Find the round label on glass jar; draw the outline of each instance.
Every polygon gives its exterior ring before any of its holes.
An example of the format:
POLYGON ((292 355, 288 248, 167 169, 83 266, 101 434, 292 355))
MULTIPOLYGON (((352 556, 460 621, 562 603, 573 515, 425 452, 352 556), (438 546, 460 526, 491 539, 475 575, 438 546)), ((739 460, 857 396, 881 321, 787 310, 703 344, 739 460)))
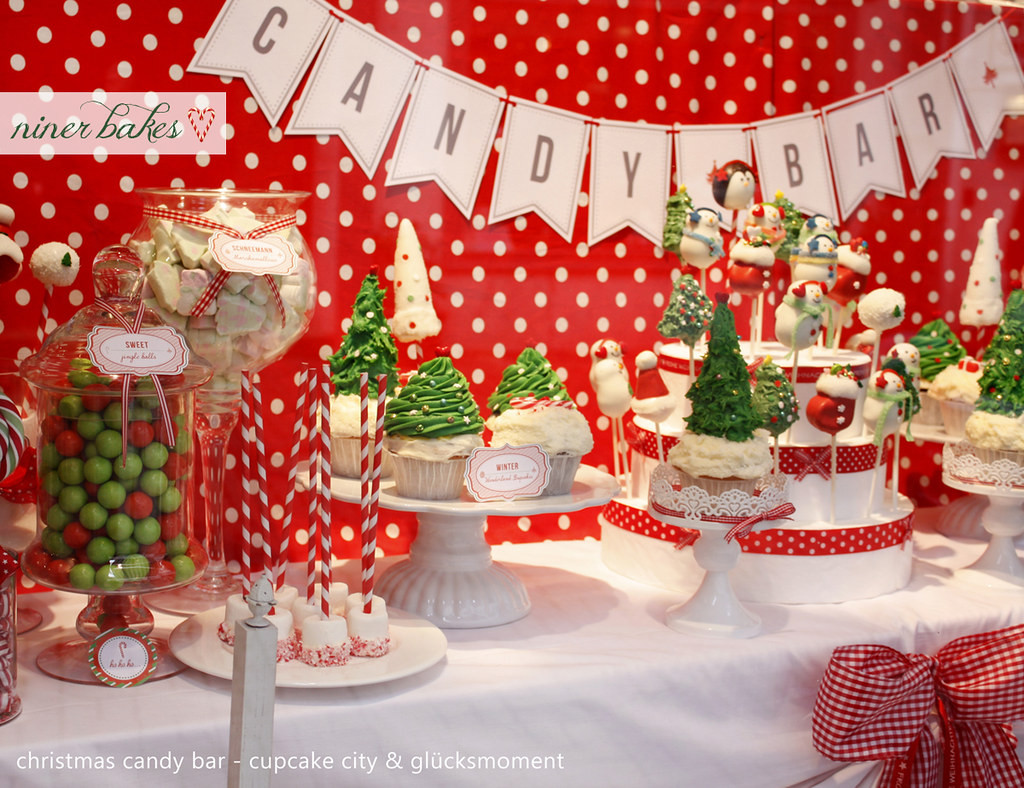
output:
POLYGON ((238 238, 219 230, 209 238, 209 249, 214 258, 224 270, 259 275, 273 274, 284 275, 292 274, 299 269, 300 259, 291 244, 279 235, 271 235, 255 238, 238 238))
POLYGON ((179 374, 188 366, 189 354, 182 337, 174 328, 167 326, 143 328, 136 333, 117 327, 97 326, 90 331, 87 342, 87 352, 94 365, 104 374, 110 375, 131 374, 143 376, 154 374, 179 374))
POLYGON ((140 685, 153 675, 157 665, 157 650, 154 642, 140 632, 126 628, 110 629, 98 636, 90 645, 88 653, 90 667, 94 675, 103 683, 117 687, 126 687, 140 685))

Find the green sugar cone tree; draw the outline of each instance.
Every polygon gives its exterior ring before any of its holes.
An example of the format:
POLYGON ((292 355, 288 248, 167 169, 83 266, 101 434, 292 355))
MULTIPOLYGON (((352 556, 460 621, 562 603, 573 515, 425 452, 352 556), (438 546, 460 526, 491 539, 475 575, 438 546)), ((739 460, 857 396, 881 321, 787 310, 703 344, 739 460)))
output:
POLYGON ((715 296, 718 301, 710 329, 710 340, 700 373, 686 395, 692 405, 692 414, 686 419, 689 432, 723 438, 735 442, 746 441, 752 437, 755 430, 761 427, 762 419, 752 406, 752 393, 749 374, 740 350, 734 315, 727 305, 728 294, 720 293, 715 296))
POLYGON ((1011 291, 1007 301, 1006 308, 995 333, 984 353, 985 368, 979 382, 981 393, 975 404, 975 410, 1016 418, 1024 414, 1024 289, 1011 291))
POLYGON ((367 372, 371 381, 371 392, 376 390, 375 380, 378 375, 387 375, 387 393, 392 395, 398 382, 397 364, 398 354, 383 308, 384 290, 379 285, 375 266, 363 280, 352 308, 352 322, 337 351, 328 358, 331 374, 331 380, 336 394, 360 394, 360 373, 367 372))
POLYGON ((665 338, 679 338, 692 348, 710 327, 713 314, 713 304, 694 277, 688 273, 677 278, 662 318, 657 327, 658 332, 665 338))
POLYGON ((766 357, 755 371, 755 383, 752 394, 752 406, 761 419, 761 427, 777 438, 789 429, 800 417, 798 403, 793 386, 783 370, 772 361, 770 357, 766 357))
POLYGON ((666 251, 671 252, 679 256, 680 252, 680 244, 683 234, 688 214, 693 210, 693 201, 684 185, 678 191, 669 196, 666 206, 666 218, 663 230, 663 247, 666 251))

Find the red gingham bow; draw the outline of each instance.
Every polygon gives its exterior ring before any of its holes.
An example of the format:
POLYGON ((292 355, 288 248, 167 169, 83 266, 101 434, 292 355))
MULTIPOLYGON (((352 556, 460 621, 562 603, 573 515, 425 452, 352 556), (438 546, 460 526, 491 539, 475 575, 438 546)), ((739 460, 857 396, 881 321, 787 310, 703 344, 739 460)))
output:
POLYGON ((701 521, 729 524, 733 526, 726 534, 725 538, 727 542, 737 538, 745 538, 756 524, 779 519, 788 519, 795 511, 793 504, 786 502, 771 509, 753 514, 745 517, 724 515, 701 515, 701 521))
MULTIPOLYGON (((259 238, 295 226, 297 222, 295 216, 286 216, 264 224, 246 233, 242 233, 227 225, 209 219, 204 216, 160 207, 148 206, 143 209, 144 215, 221 232, 238 239, 259 238)), ((207 286, 191 312, 191 316, 202 316, 214 300, 230 275, 228 271, 222 269, 207 286)), ((268 285, 278 309, 283 326, 286 319, 286 313, 280 292, 272 276, 265 274, 264 278, 268 285)))
POLYGON ((834 761, 886 760, 879 786, 886 788, 983 788, 1024 786, 1024 769, 1016 755, 1011 723, 1024 717, 1024 624, 992 632, 962 637, 944 646, 935 657, 916 654, 906 655, 882 645, 853 645, 836 648, 821 682, 813 714, 812 729, 815 748, 834 761), (941 745, 932 733, 928 720, 935 711, 942 730, 941 745), (940 745, 943 756, 940 770, 940 745))

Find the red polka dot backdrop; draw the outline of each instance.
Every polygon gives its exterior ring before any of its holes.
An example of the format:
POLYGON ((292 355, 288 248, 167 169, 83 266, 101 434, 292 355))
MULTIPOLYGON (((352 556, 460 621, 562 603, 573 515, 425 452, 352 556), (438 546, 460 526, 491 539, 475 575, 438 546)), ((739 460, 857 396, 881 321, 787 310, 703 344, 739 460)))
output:
MULTIPOLYGON (((505 121, 497 122, 476 190, 404 174, 400 184, 387 180, 400 174, 398 145, 411 105, 403 100, 396 126, 380 139, 379 166, 367 176, 373 154, 353 152, 336 133, 289 133, 323 35, 281 98, 277 123, 268 122, 265 97, 243 79, 189 69, 223 7, 220 2, 181 0, 170 4, 96 0, 2 0, 6 48, 0 62, 2 90, 44 94, 69 91, 226 93, 226 154, 92 154, 0 155, 0 201, 14 208, 13 237, 27 254, 48 240, 66 243, 81 255, 83 271, 71 286, 56 288, 46 303, 50 330, 92 299, 88 264, 103 246, 126 241, 142 219, 138 187, 301 189, 311 193, 298 214, 300 229, 315 257, 318 281, 315 313, 307 335, 263 374, 273 520, 281 523, 299 365, 327 358, 341 343, 361 280, 376 265, 393 311, 393 258, 399 221, 410 219, 421 243, 441 332, 421 344, 427 358, 435 345, 446 346, 481 404, 522 349, 532 344, 548 357, 591 423, 596 443, 587 463, 612 467, 611 422, 599 410, 588 380, 590 343, 605 336, 617 340, 628 359, 663 342, 657 329, 680 262, 634 226, 612 227, 596 242, 589 236, 599 208, 591 191, 595 152, 589 148, 593 128, 657 126, 675 143, 680 128, 752 125, 868 98, 954 53, 962 43, 994 21, 1002 25, 1016 60, 1024 53, 1023 12, 972 3, 826 0, 779 2, 592 0, 544 2, 349 0, 327 6, 329 24, 357 24, 414 58, 420 75, 432 72, 497 96, 499 112, 540 106, 587 127, 569 210, 561 216, 525 208, 494 219, 499 157, 511 146, 505 121)), ((1020 280, 1020 185, 1024 180, 1024 119, 1008 116, 999 121, 989 142, 968 122, 967 152, 941 155, 920 178, 901 138, 897 154, 905 197, 869 188, 837 223, 841 241, 862 237, 869 243, 872 267, 867 288, 892 287, 906 296, 906 319, 882 339, 883 348, 909 338, 924 322, 942 316, 973 355, 981 352, 992 330, 960 324, 959 308, 982 223, 997 216, 1004 292, 1020 280)), ((36 350, 45 287, 27 271, 0 286, 0 350, 6 358, 23 358, 36 350)), ((489 520, 490 542, 596 537, 597 512, 489 520)), ((902 485, 921 504, 940 503, 953 495, 940 482, 941 445, 919 441, 901 452, 902 485)), ((237 434, 229 448, 226 520, 229 554, 238 555, 240 441, 237 434)), ((387 554, 407 551, 415 521, 408 515, 382 511, 377 544, 387 554)), ((357 507, 335 504, 336 553, 359 555, 357 507)), ((705 271, 710 295, 727 288, 724 260, 705 271)), ((779 264, 766 301, 772 308, 788 283, 779 264)), ((749 299, 733 296, 738 326, 746 326, 749 299)), ((666 193, 680 166, 676 147, 663 177, 666 193)), ((402 368, 414 368, 414 344, 399 343, 402 368)), ((825 162, 833 170, 856 151, 839 150, 825 162)), ((756 160, 752 166, 765 173, 787 163, 756 160)), ((832 549, 809 542, 799 549, 832 549)))

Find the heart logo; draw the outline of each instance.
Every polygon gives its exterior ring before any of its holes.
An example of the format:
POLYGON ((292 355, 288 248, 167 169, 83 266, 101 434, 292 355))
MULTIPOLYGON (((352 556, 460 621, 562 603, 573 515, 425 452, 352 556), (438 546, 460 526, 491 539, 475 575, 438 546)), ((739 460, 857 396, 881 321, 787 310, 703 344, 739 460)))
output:
POLYGON ((194 131, 200 142, 204 140, 215 118, 215 110, 211 107, 200 109, 196 107, 190 107, 187 112, 187 116, 194 131))

